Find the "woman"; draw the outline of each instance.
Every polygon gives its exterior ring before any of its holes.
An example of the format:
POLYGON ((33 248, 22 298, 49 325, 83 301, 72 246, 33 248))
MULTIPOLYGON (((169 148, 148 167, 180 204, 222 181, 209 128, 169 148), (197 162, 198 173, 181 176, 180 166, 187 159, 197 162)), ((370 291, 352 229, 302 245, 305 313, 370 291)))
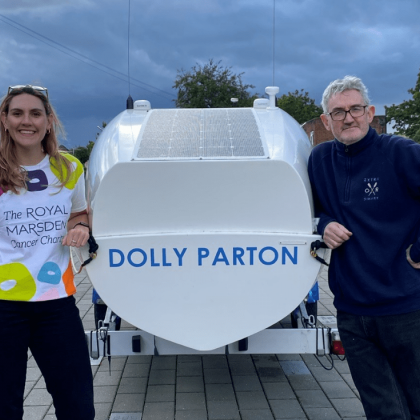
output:
POLYGON ((0 107, 1 118, 0 159, 0 420, 21 420, 23 415, 23 398, 25 383, 28 347, 30 349, 45 379, 47 389, 52 396, 58 420, 94 420, 92 375, 83 327, 73 295, 76 291, 69 256, 69 246, 82 247, 90 237, 84 192, 83 168, 79 161, 72 156, 59 154, 56 131, 62 129, 59 121, 49 102, 47 89, 35 86, 11 86, 0 107))

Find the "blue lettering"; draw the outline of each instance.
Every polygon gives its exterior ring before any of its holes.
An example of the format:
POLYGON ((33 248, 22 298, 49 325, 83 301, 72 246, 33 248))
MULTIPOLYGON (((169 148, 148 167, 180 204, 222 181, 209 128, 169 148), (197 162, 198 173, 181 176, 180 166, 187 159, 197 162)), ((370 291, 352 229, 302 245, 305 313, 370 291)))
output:
POLYGON ((184 255, 187 250, 187 248, 183 248, 182 252, 180 254, 179 251, 178 252, 177 248, 173 248, 173 249, 176 254, 178 258, 178 266, 182 266, 183 265, 182 260, 182 259, 184 255))
POLYGON ((272 247, 265 247, 261 249, 259 253, 259 259, 262 264, 267 265, 271 265, 275 263, 278 259, 278 253, 276 249, 272 247), (263 259, 263 255, 266 250, 272 251, 274 253, 274 257, 272 261, 267 261, 263 259))
POLYGON ((201 266, 202 266, 202 262, 203 258, 207 258, 208 257, 210 253, 208 249, 206 248, 198 248, 198 265, 201 266))
POLYGON ((172 266, 172 264, 171 263, 167 263, 166 258, 166 248, 163 248, 162 251, 162 265, 165 266, 172 266))
POLYGON ((213 266, 217 264, 219 262, 223 262, 227 265, 229 265, 229 262, 223 248, 218 248, 218 250, 212 264, 213 266))
POLYGON ((125 259, 124 256, 123 252, 117 249, 109 249, 109 259, 110 267, 119 267, 123 264, 125 259), (114 255, 115 253, 119 255, 120 256, 120 260, 118 263, 114 262, 114 255))
POLYGON ((298 263, 298 249, 295 245, 294 250, 294 255, 292 256, 288 249, 286 247, 282 247, 282 263, 283 265, 286 264, 286 255, 287 255, 291 262, 295 265, 298 263))
POLYGON ((258 250, 257 249, 257 247, 249 247, 245 248, 249 251, 250 251, 250 265, 253 265, 254 263, 254 251, 258 250))
POLYGON ((160 264, 159 263, 155 263, 154 249, 153 248, 149 251, 151 251, 151 266, 154 267, 160 266, 160 264))
POLYGON ((134 248, 128 253, 127 258, 129 264, 135 267, 140 267, 144 265, 147 261, 147 255, 142 249, 138 248, 134 248), (132 259, 132 255, 135 253, 138 253, 142 254, 143 258, 143 261, 139 263, 135 263, 132 259))
MULTIPOLYGON (((258 257, 259 262, 264 265, 273 265, 279 261, 280 254, 280 250, 270 246, 258 250, 258 247, 246 247, 248 248, 236 247, 232 247, 232 265, 236 266, 238 265, 245 266, 248 262, 245 258, 246 250, 249 253, 249 265, 253 266, 258 257)), ((142 248, 136 248, 129 250, 127 257, 120 249, 109 249, 109 267, 119 267, 124 264, 126 258, 128 263, 134 267, 143 267, 148 261, 148 255, 142 248), (141 254, 136 256, 135 254, 141 254)), ((150 248, 150 267, 157 267, 161 266, 168 267, 174 265, 168 259, 167 248, 161 248, 162 256, 161 262, 158 261, 155 248, 150 248)), ((281 255, 282 265, 286 264, 287 258, 294 265, 298 265, 298 247, 294 246, 292 251, 287 247, 283 246, 281 250, 281 255)), ((223 263, 227 266, 231 265, 229 260, 223 247, 219 247, 216 252, 211 265, 215 266, 219 263, 223 263)), ((203 266, 204 260, 210 256, 210 250, 207 248, 198 248, 198 266, 203 266)), ((187 247, 180 250, 173 248, 173 252, 177 255, 179 268, 183 266, 183 259, 187 251, 187 247)), ((9 228, 8 233, 20 233, 15 226, 13 230, 9 228)))
POLYGON ((241 265, 245 265, 244 261, 242 260, 243 254, 244 256, 245 250, 242 248, 238 247, 234 247, 233 250, 233 265, 237 265, 237 262, 238 260, 241 265))

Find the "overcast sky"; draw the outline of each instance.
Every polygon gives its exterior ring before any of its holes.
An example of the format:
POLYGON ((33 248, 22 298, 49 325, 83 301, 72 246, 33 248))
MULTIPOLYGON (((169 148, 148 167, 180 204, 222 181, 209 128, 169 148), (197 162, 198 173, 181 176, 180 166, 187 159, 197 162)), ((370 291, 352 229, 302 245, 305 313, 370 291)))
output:
MULTIPOLYGON (((130 51, 131 96, 135 99, 148 99, 154 108, 173 107, 176 92, 172 87, 178 70, 188 70, 197 63, 204 64, 211 58, 226 66, 231 66, 234 73, 243 73, 243 83, 255 85, 254 92, 263 94, 265 87, 273 84, 273 68, 275 84, 280 87, 280 95, 303 87, 319 105, 323 91, 330 81, 348 74, 360 76, 369 89, 372 102, 377 108, 377 114, 384 114, 384 105, 398 104, 411 97, 407 90, 415 85, 420 66, 420 0, 274 0, 251 0, 131 0, 130 51), (273 13, 275 8, 275 62, 273 66, 273 13)), ((39 84, 48 88, 51 100, 66 128, 68 139, 63 143, 68 147, 84 145, 94 138, 102 121, 108 122, 125 108, 128 92, 128 22, 129 0, 0 0, 0 95, 4 95, 11 84, 39 84)))

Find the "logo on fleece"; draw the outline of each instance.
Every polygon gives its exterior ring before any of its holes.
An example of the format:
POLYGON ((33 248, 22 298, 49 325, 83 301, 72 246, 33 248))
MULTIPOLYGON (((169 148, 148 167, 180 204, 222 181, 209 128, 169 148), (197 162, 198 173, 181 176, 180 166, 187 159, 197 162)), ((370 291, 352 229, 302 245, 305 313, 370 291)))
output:
POLYGON ((378 195, 379 191, 379 185, 378 187, 379 181, 379 177, 374 177, 376 178, 365 178, 364 181, 366 184, 364 192, 365 194, 364 201, 374 200, 378 200, 379 199, 378 195))

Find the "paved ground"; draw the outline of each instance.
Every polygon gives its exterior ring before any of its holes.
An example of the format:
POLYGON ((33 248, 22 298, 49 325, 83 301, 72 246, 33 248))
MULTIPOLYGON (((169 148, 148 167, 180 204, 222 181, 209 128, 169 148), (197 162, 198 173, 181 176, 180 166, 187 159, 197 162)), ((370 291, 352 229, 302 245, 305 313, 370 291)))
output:
MULTIPOLYGON (((313 355, 272 355, 155 356, 145 356, 112 358, 112 376, 108 372, 108 361, 104 359, 99 366, 91 366, 94 376, 96 420, 241 420, 308 419, 313 420, 364 419, 364 412, 356 391, 346 362, 335 360, 335 368, 327 372, 313 355)), ((24 420, 56 420, 51 398, 46 390, 44 381, 34 359, 29 357, 25 396, 25 409, 24 420)), ((87 276, 83 273, 76 277, 78 290, 76 297, 86 331, 94 328, 94 318, 91 300, 92 288, 87 276)), ((321 298, 318 308, 319 315, 334 315, 335 311, 324 271, 319 276, 321 298)), ((123 322, 122 327, 130 330, 130 325, 123 322)), ((328 364, 327 360, 321 358, 322 363, 328 364)), ((289 318, 282 321, 289 324, 289 318)))

